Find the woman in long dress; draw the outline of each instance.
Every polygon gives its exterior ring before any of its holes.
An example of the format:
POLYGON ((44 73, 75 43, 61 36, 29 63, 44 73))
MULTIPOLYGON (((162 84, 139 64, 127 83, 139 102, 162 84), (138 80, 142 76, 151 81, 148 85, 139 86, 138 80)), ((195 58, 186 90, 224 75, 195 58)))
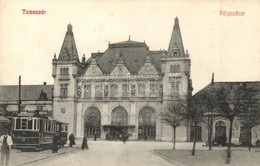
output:
POLYGON ((84 148, 89 149, 86 136, 84 136, 83 139, 81 149, 82 147, 82 150, 86 149, 84 148))

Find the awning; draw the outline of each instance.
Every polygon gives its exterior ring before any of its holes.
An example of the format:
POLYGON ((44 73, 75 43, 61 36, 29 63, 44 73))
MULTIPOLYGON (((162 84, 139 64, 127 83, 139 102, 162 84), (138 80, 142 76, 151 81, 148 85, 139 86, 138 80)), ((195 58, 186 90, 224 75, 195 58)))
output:
POLYGON ((11 120, 8 119, 2 116, 0 116, 0 123, 11 123, 11 120))
POLYGON ((133 128, 136 126, 134 125, 101 125, 105 128, 133 128))

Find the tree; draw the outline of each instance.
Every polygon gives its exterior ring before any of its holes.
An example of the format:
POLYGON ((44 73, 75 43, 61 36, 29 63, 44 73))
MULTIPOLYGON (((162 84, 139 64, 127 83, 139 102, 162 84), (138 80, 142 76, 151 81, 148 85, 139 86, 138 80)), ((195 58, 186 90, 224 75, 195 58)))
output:
POLYGON ((181 125, 181 123, 184 119, 183 113, 185 112, 185 103, 182 101, 177 101, 173 102, 168 102, 165 109, 164 110, 161 114, 162 122, 166 124, 171 126, 172 127, 174 132, 173 133, 173 150, 175 150, 176 138, 176 128, 181 125))
POLYGON ((193 131, 194 130, 193 144, 192 153, 191 155, 195 155, 196 141, 196 137, 197 129, 199 124, 205 123, 208 121, 204 118, 207 116, 209 108, 211 107, 210 104, 210 100, 209 95, 206 91, 204 92, 195 94, 193 97, 188 98, 187 103, 187 109, 185 114, 186 118, 194 125, 193 131))
POLYGON ((225 83, 216 89, 216 98, 218 105, 218 115, 228 119, 230 123, 229 131, 228 144, 227 156, 226 163, 230 165, 231 153, 231 147, 232 139, 231 141, 232 136, 233 122, 235 118, 241 116, 245 116, 245 117, 249 115, 251 116, 255 113, 254 112, 259 105, 257 101, 257 97, 256 97, 258 93, 253 87, 246 86, 246 84, 225 83))
POLYGON ((243 138, 244 139, 242 143, 243 145, 247 145, 249 149, 250 152, 252 146, 251 139, 251 135, 250 137, 252 129, 252 128, 260 124, 260 114, 259 107, 257 110, 256 107, 253 108, 250 108, 250 112, 246 114, 241 114, 238 119, 239 119, 243 127, 243 128, 246 132, 245 136, 247 137, 243 138))

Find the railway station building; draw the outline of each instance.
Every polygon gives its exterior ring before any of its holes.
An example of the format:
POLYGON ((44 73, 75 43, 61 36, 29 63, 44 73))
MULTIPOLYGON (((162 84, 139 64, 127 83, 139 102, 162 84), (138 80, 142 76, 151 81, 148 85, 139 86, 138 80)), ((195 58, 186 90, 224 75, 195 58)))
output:
MULTIPOLYGON (((109 43, 107 49, 103 52, 98 52, 92 53, 89 59, 86 59, 84 54, 80 61, 76 45, 76 41, 73 34, 73 28, 71 24, 68 25, 64 40, 59 54, 54 56, 52 63, 52 75, 54 79, 53 112, 54 119, 69 123, 69 132, 80 138, 84 136, 91 137, 96 133, 100 139, 117 139, 123 132, 131 135, 130 139, 135 140, 147 140, 172 141, 173 129, 161 122, 160 113, 168 102, 181 99, 185 100, 192 91, 190 73, 190 67, 191 63, 188 51, 184 49, 178 17, 175 17, 172 34, 169 38, 169 46, 167 50, 151 50, 145 42, 140 42, 129 39, 125 41, 114 43, 109 43)), ((185 124, 177 128, 177 141, 187 141, 189 138, 189 125, 185 124)))

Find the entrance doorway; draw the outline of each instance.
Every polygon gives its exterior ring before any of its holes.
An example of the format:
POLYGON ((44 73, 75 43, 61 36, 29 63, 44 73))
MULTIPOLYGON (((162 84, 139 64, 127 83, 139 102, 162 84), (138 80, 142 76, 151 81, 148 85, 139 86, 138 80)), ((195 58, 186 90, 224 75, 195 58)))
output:
POLYGON ((95 107, 91 107, 89 108, 88 108, 86 112, 84 117, 86 118, 84 118, 85 122, 84 125, 85 130, 84 132, 86 137, 87 135, 87 138, 94 138, 94 134, 96 133, 98 139, 100 137, 101 125, 101 115, 99 109, 95 107))
POLYGON ((153 108, 149 107, 144 107, 139 113, 138 119, 139 123, 138 132, 138 139, 141 140, 155 140, 156 136, 156 123, 155 112, 153 108))
POLYGON ((214 144, 218 145, 222 144, 220 145, 225 145, 227 140, 226 133, 226 124, 222 121, 218 121, 215 125, 215 140, 213 142, 214 144))
POLYGON ((251 144, 252 136, 251 129, 244 126, 241 126, 240 129, 240 136, 239 141, 241 144, 242 145, 246 146, 250 144, 251 144))
POLYGON ((106 138, 109 140, 121 140, 123 136, 129 135, 128 134, 128 114, 125 108, 124 108, 120 106, 115 108, 114 108, 111 114, 111 125, 108 125, 104 128, 106 128, 106 133, 107 131, 106 138))

